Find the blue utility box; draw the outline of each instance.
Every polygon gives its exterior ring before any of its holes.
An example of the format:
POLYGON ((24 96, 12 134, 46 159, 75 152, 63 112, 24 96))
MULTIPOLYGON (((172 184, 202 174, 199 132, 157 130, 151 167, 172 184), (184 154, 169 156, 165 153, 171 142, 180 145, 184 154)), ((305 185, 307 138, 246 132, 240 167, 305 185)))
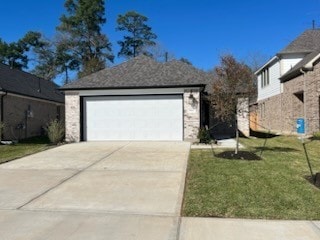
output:
POLYGON ((305 122, 304 118, 298 118, 296 122, 297 133, 300 134, 305 134, 305 122))

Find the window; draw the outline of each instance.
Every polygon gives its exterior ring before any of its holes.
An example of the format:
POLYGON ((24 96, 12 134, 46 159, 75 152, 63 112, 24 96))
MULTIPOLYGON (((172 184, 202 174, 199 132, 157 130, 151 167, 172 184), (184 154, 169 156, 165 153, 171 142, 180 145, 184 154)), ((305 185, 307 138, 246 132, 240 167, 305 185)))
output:
POLYGON ((268 69, 264 69, 261 73, 261 88, 263 88, 269 85, 270 81, 269 76, 269 69, 267 68, 268 69))

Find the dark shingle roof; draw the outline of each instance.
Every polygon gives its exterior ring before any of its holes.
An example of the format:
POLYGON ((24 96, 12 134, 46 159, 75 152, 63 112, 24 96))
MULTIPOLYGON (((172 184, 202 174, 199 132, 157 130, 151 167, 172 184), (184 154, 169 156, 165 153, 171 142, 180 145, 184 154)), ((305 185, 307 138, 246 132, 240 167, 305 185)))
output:
POLYGON ((168 87, 206 85, 209 80, 208 74, 205 72, 197 69, 190 65, 183 62, 174 60, 164 63, 157 62, 149 57, 141 55, 128 61, 114 67, 105 69, 82 78, 66 85, 61 88, 62 90, 75 89, 119 88, 168 87))
POLYGON ((314 51, 320 49, 320 29, 315 29, 311 30, 307 30, 304 32, 287 46, 281 51, 280 50, 279 54, 298 53, 309 53, 314 51))
POLYGON ((0 89, 3 91, 41 99, 63 103, 64 101, 64 94, 57 90, 59 86, 54 83, 44 79, 36 77, 36 76, 20 70, 15 69, 11 69, 8 65, 0 64, 0 89))

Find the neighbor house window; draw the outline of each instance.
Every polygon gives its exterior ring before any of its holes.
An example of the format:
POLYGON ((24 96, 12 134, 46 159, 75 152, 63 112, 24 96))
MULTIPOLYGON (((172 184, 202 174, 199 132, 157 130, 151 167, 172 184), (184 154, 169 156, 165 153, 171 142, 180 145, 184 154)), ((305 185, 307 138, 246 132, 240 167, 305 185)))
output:
POLYGON ((268 85, 269 85, 270 81, 269 76, 269 69, 267 68, 268 69, 264 69, 261 73, 261 88, 263 88, 268 85))

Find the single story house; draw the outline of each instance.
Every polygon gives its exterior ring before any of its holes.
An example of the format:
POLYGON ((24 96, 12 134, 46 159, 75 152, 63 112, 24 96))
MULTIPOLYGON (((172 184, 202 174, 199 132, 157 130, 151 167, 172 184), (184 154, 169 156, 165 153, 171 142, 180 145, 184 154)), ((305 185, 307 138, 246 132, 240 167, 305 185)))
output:
POLYGON ((258 98, 255 110, 252 111, 251 116, 256 115, 251 119, 256 119, 258 128, 262 130, 270 130, 274 132, 286 134, 292 134, 297 132, 297 119, 302 118, 305 120, 305 133, 310 134, 320 131, 320 36, 320 29, 312 29, 304 32, 266 63, 256 72, 258 89, 258 98))
POLYGON ((209 104, 204 101, 208 93, 210 78, 209 74, 183 62, 175 60, 163 63, 158 62, 149 57, 141 55, 128 61, 113 67, 102 70, 61 87, 65 94, 66 111, 65 115, 66 131, 66 141, 73 141, 128 140, 178 140, 193 141, 197 139, 198 130, 200 126, 209 125, 209 104))
POLYGON ((0 122, 4 122, 5 126, 2 139, 9 140, 17 140, 37 136, 43 134, 43 129, 50 120, 55 119, 59 119, 64 120, 64 96, 62 92, 58 90, 58 86, 54 83, 31 74, 17 69, 12 69, 10 66, 0 63, 0 122))

